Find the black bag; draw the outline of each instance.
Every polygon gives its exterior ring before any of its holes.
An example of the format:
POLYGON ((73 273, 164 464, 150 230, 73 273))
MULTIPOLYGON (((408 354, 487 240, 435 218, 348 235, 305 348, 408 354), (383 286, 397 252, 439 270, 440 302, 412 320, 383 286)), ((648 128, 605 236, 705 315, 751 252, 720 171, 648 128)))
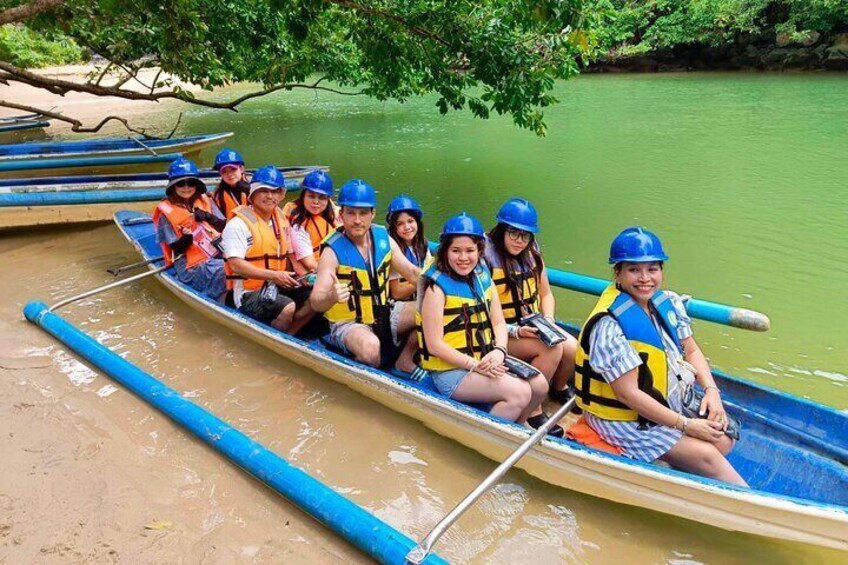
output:
POLYGON ((547 346, 551 347, 568 339, 563 330, 539 313, 535 313, 521 319, 519 323, 522 326, 528 326, 537 329, 539 339, 547 346))
MULTIPOLYGON (((700 406, 705 394, 702 390, 696 388, 694 383, 689 383, 684 390, 682 398, 683 406, 695 414, 699 414, 700 406)), ((741 433, 741 424, 737 419, 726 412, 725 415, 727 419, 727 427, 724 433, 729 437, 737 441, 739 440, 741 433)))
POLYGON ((504 360, 504 364, 509 372, 513 375, 524 380, 531 378, 540 373, 540 371, 533 366, 519 359, 507 355, 504 360))
POLYGON ((266 280, 263 284, 259 291, 259 298, 261 306, 266 307, 273 307, 275 304, 279 295, 279 289, 274 281, 266 280))

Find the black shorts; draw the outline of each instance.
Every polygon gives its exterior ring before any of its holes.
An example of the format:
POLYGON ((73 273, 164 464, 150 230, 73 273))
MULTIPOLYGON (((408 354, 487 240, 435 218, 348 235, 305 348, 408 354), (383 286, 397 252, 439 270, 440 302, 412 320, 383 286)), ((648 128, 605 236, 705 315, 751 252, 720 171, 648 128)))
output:
POLYGON ((269 324, 277 318, 286 306, 295 301, 291 298, 281 293, 279 293, 273 303, 263 302, 260 298, 260 292, 247 292, 242 295, 242 301, 239 311, 251 318, 266 324, 269 324))
POLYGON ((302 286, 291 289, 287 289, 279 288, 279 293, 291 298, 295 302, 296 308, 300 309, 309 299, 312 290, 312 286, 302 286))

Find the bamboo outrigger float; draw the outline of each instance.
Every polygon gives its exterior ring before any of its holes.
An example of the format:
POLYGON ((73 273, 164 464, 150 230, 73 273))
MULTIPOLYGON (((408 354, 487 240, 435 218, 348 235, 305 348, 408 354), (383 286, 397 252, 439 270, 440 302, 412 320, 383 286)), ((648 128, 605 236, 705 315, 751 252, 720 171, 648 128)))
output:
MULTIPOLYGON (((844 550, 848 549, 848 414, 715 371, 715 376, 729 412, 743 423, 742 438, 730 456, 731 462, 753 488, 745 489, 702 477, 593 450, 570 440, 548 437, 516 464, 520 468, 551 484, 626 504, 638 506, 726 529, 844 550)), ((530 430, 440 395, 428 379, 419 382, 368 367, 327 349, 320 341, 304 341, 257 322, 189 288, 166 271, 155 276, 182 301, 220 323, 291 360, 343 384, 388 407, 424 423, 433 430, 498 461, 526 439, 530 430)), ((146 214, 124 211, 114 216, 119 229, 146 260, 160 255, 153 225, 146 214)))

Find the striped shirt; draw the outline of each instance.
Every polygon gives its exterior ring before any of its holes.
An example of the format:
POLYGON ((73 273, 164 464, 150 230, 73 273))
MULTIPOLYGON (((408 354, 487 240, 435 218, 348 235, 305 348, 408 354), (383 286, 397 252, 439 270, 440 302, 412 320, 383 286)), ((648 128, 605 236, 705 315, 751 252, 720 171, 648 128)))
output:
MULTIPOLYGON (((681 438, 684 433, 674 428, 655 424, 647 429, 639 429, 639 422, 607 420, 585 413, 586 421, 605 441, 622 449, 625 456, 648 462, 654 461, 669 451, 681 438)), ((597 322, 590 335, 590 350, 589 363, 609 384, 642 364, 640 357, 627 340, 618 322, 611 316, 606 316, 597 322)), ((677 361, 682 357, 674 342, 652 315, 653 320, 661 335, 668 359, 668 401, 670 409, 682 413, 682 390, 677 377, 680 372, 677 361)), ((664 291, 671 301, 678 318, 677 333, 681 341, 693 335, 691 321, 679 296, 672 291, 664 291)))

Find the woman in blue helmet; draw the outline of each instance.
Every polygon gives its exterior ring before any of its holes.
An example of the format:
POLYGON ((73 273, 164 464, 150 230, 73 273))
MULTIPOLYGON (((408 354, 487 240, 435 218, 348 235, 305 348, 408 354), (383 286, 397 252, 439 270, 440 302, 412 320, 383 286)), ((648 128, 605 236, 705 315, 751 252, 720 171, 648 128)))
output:
POLYGON ((198 176, 197 166, 190 160, 179 158, 169 166, 166 196, 157 206, 153 215, 153 220, 166 265, 173 264, 177 278, 182 282, 215 299, 220 298, 226 290, 226 280, 223 261, 217 248, 225 223, 224 216, 207 193, 207 187, 198 176))
POLYGON ((292 228, 292 246, 296 261, 295 267, 299 275, 316 271, 320 253, 320 246, 324 239, 341 224, 339 216, 339 209, 333 201, 333 182, 329 174, 318 169, 308 173, 301 183, 301 192, 295 200, 286 204, 282 211, 292 228))
MULTIPOLYGON (((533 396, 530 382, 509 375, 504 364, 506 359, 507 330, 497 293, 488 270, 481 261, 484 249, 484 231, 478 220, 463 213, 446 221, 440 237, 440 244, 431 265, 422 273, 423 289, 416 317, 420 359, 419 367, 413 375, 419 378, 429 374, 440 393, 460 401, 492 404, 491 414, 524 424, 530 413, 530 403, 533 396)), ((542 376, 537 374, 529 380, 543 380, 542 376)))
MULTIPOLYGON (((526 199, 512 198, 503 205, 496 216, 497 224, 487 235, 485 258, 493 276, 510 336, 508 350, 511 355, 531 364, 543 373, 550 384, 534 391, 534 410, 528 421, 532 427, 538 428, 548 420, 540 405, 549 391, 554 399, 563 402, 569 398, 568 382, 573 375, 576 340, 562 331, 558 339, 565 340, 548 346, 539 339, 538 330, 527 322, 530 316, 542 315, 551 324, 555 324, 555 300, 536 236, 539 231, 537 211, 526 199)), ((551 433, 561 437, 564 432, 560 426, 555 426, 551 433)))
POLYGON ((681 470, 743 486, 747 484, 725 457, 734 446, 733 431, 728 429, 729 420, 708 363, 693 337, 690 321, 680 297, 673 292, 661 290, 664 262, 668 259, 657 236, 644 228, 634 227, 623 230, 612 242, 609 260, 616 280, 604 291, 580 333, 576 364, 575 386, 578 405, 584 410, 586 422, 606 442, 622 450, 624 456, 649 462, 659 459, 681 470), (700 403, 686 402, 694 379, 704 388, 704 395, 700 403))
MULTIPOLYGON (((387 208, 386 224, 390 237, 394 240, 407 259, 415 266, 422 268, 431 257, 428 241, 424 234, 423 211, 415 199, 402 193, 392 200, 387 208)), ((414 323, 415 309, 405 307, 407 303, 416 299, 418 281, 408 281, 393 269, 389 276, 389 293, 394 302, 391 313, 393 321, 392 327, 411 327, 414 323)), ((407 337, 409 341, 397 361, 396 368, 409 373, 415 369, 414 356, 416 349, 416 335, 412 333, 407 337)), ((400 336, 392 335, 396 344, 400 345, 400 336)))
POLYGON ((249 184, 244 178, 244 161, 241 155, 233 149, 224 148, 216 155, 213 168, 221 175, 221 180, 214 192, 212 198, 227 220, 233 217, 235 208, 248 204, 249 184))

